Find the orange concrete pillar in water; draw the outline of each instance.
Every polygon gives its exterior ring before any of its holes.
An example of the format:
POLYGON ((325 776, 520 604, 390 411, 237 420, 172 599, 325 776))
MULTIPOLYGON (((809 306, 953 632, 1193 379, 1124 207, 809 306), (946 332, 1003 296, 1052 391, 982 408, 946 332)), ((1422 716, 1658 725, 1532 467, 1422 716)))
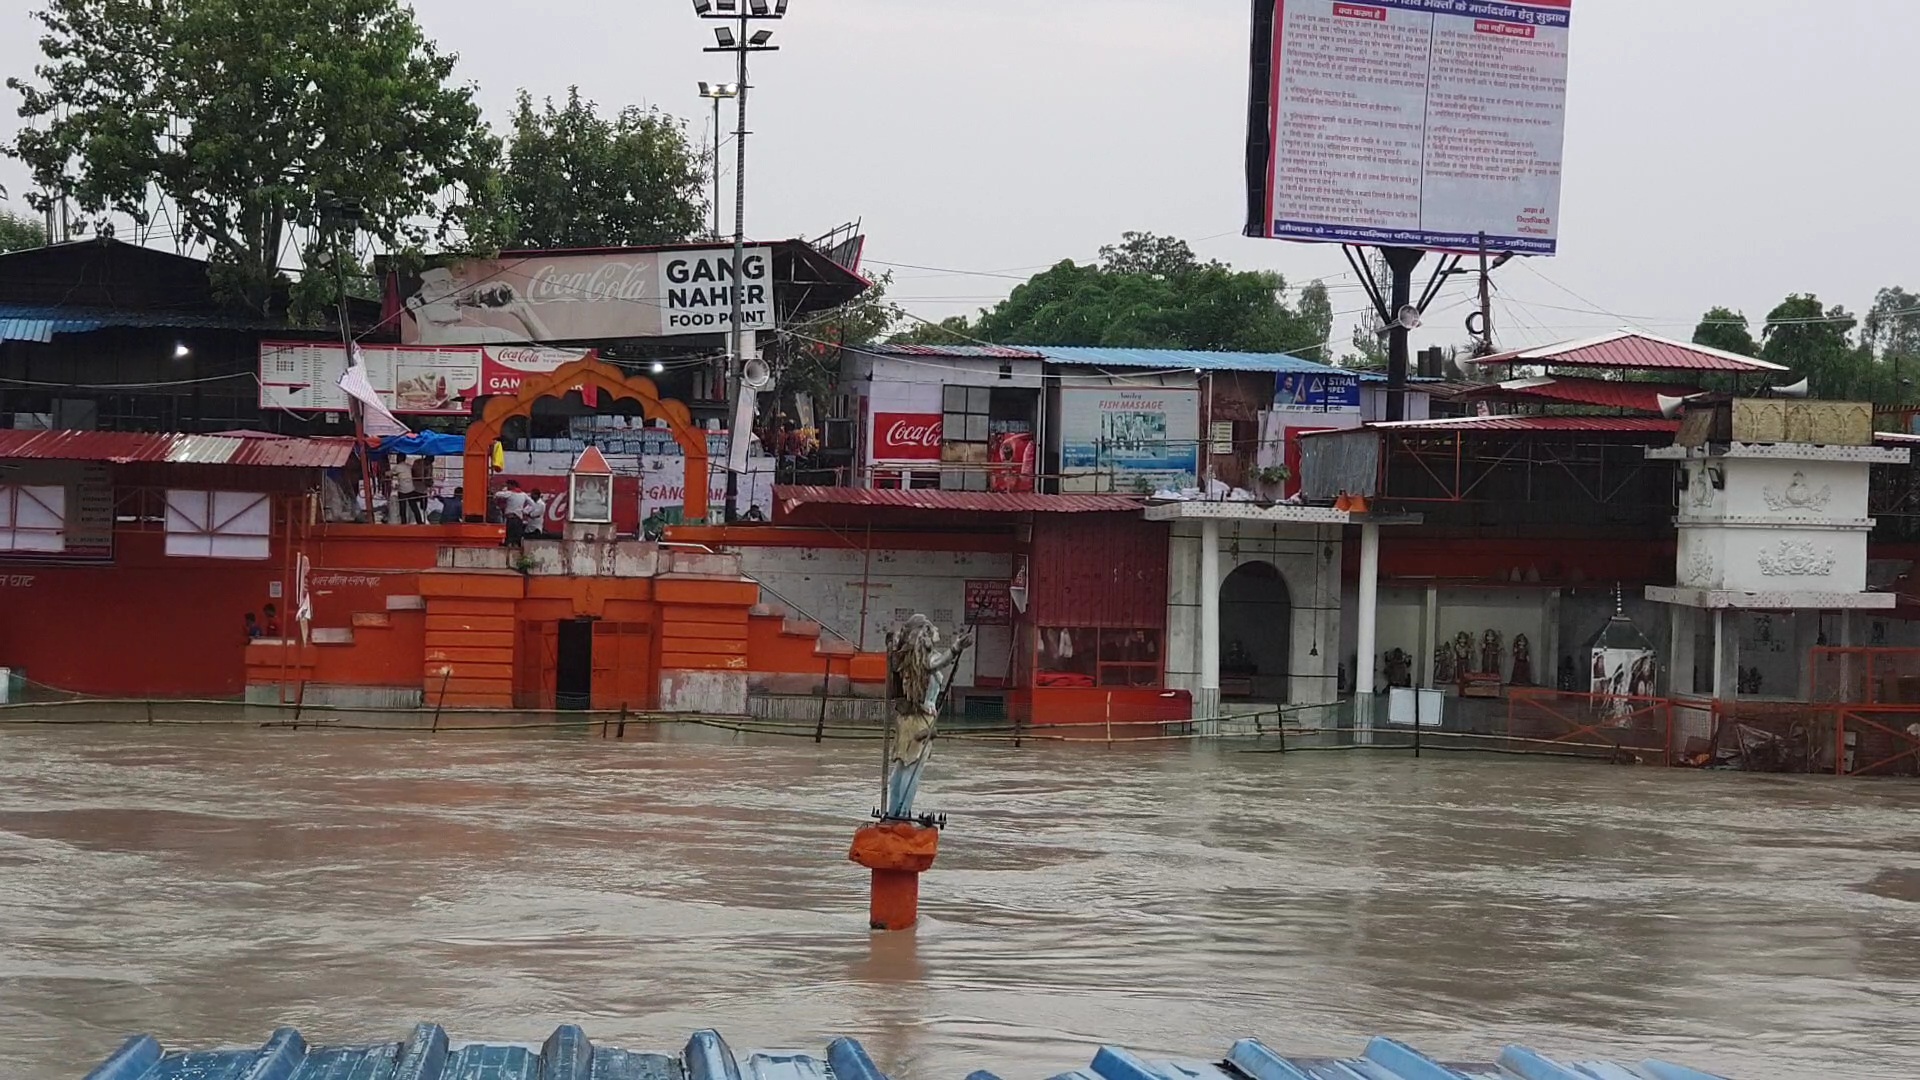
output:
POLYGON ((905 821, 885 821, 863 826, 856 831, 849 855, 850 860, 871 870, 870 925, 872 929, 899 930, 910 928, 917 920, 919 875, 932 866, 937 854, 939 830, 905 821))

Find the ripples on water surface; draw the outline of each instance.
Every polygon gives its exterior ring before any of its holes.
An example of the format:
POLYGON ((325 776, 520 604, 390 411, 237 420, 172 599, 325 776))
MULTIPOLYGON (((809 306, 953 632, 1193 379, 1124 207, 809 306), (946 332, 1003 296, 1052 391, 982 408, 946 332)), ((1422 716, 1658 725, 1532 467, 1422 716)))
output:
POLYGON ((922 801, 953 816, 915 933, 875 937, 864 930, 865 874, 843 856, 877 785, 873 744, 746 743, 465 735, 438 737, 120 728, 0 731, 0 1061, 20 1076, 77 1078, 133 1030, 176 1044, 251 1044, 282 1023, 326 1040, 397 1038, 418 1018, 443 1021, 457 1037, 536 1040, 565 1021, 608 1043, 671 1050, 695 1027, 718 1026, 737 1047, 822 1047, 828 1033, 857 1034, 887 1069, 910 1080, 955 1080, 980 1066, 1030 1078, 1085 1064, 1095 1043, 1112 1040, 1153 1052, 1213 1054, 1250 1032, 1291 1053, 1354 1054, 1369 1033, 1391 1032, 1442 1056, 1483 1058, 1502 1041, 1526 1041, 1555 1054, 1664 1055, 1746 1080, 1817 1075, 1920 1076, 1920 787, 1907 783, 1695 774, 1534 760, 1236 752, 1223 746, 1141 749, 940 747, 922 801))

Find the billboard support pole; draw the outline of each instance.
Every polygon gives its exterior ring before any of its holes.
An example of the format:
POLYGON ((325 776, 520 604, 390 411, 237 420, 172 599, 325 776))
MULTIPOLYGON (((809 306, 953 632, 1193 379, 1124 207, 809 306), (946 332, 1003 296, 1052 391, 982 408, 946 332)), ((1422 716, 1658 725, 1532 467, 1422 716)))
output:
POLYGON ((1425 253, 1420 248, 1382 247, 1381 252, 1391 272, 1390 302, 1383 316, 1389 326, 1388 381, 1385 419, 1389 422, 1405 420, 1405 392, 1408 380, 1410 328, 1399 314, 1413 306, 1413 273, 1425 253))

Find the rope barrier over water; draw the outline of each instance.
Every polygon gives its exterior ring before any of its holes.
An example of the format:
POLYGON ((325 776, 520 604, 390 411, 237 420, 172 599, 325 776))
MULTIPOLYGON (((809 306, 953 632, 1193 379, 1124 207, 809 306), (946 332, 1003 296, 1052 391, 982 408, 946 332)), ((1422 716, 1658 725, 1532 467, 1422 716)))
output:
MULTIPOLYGON (((21 679, 43 698, 0 704, 0 727, 135 726, 351 731, 405 735, 449 735, 512 732, 596 731, 601 737, 624 738, 628 729, 700 728, 740 735, 815 741, 878 742, 887 736, 883 725, 778 720, 730 715, 606 709, 561 710, 484 707, 397 707, 210 698, 158 698, 85 695, 21 679), (92 715, 66 715, 83 709, 106 710, 92 715)), ((1176 721, 1075 721, 1037 724, 948 721, 936 735, 942 741, 1021 746, 1028 742, 1111 746, 1213 742, 1258 744, 1235 748, 1244 753, 1461 751, 1591 759, 1634 757, 1636 752, 1610 742, 1526 737, 1517 734, 1426 730, 1419 741, 1406 726, 1307 725, 1299 721, 1310 714, 1336 720, 1341 705, 1276 706, 1262 711, 1176 721)))

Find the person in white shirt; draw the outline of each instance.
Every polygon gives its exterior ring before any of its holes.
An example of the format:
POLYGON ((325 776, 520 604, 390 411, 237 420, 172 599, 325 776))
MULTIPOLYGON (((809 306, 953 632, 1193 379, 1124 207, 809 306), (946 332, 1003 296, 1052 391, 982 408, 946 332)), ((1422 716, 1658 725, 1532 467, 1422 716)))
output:
POLYGON ((525 515, 525 533, 536 537, 544 532, 548 513, 548 499, 544 493, 536 490, 529 495, 525 515))
POLYGON ((525 532, 527 510, 531 501, 515 480, 507 480, 504 487, 495 497, 500 502, 501 518, 506 528, 506 543, 510 546, 518 546, 525 532))
POLYGON ((414 481, 411 469, 404 454, 396 453, 390 458, 388 471, 389 493, 389 524, 410 524, 410 511, 413 504, 414 481))

